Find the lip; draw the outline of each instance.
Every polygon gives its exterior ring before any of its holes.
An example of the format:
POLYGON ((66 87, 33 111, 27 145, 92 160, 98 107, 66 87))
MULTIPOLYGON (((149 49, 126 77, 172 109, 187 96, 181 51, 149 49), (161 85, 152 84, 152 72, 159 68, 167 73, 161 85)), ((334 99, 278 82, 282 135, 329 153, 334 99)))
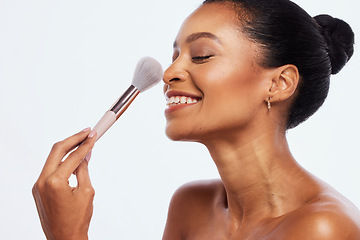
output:
POLYGON ((193 106, 200 102, 202 99, 202 97, 198 96, 198 95, 181 91, 174 90, 170 90, 166 92, 165 91, 165 95, 166 99, 170 98, 174 96, 182 96, 194 98, 198 100, 199 101, 195 103, 185 104, 179 104, 168 106, 165 110, 165 114, 169 114, 175 111, 193 106))

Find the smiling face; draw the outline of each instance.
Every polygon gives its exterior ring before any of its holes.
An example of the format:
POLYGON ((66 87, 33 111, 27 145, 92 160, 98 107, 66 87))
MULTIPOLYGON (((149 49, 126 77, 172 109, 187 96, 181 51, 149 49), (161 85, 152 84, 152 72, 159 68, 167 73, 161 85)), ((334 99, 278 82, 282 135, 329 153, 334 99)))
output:
POLYGON ((235 14, 231 8, 217 3, 202 6, 185 20, 175 40, 174 47, 173 64, 165 71, 164 78, 165 85, 164 89, 167 100, 168 108, 164 111, 167 120, 166 133, 170 139, 179 140, 204 142, 214 138, 229 137, 242 131, 259 128, 264 123, 267 113, 266 101, 270 87, 268 72, 257 64, 256 60, 260 53, 256 45, 248 40, 240 31, 235 14))

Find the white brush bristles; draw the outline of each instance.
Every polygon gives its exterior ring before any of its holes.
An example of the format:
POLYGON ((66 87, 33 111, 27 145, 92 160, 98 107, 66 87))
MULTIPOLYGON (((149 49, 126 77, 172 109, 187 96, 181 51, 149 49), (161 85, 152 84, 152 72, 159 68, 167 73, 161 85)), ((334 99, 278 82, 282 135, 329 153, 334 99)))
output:
POLYGON ((162 67, 158 61, 150 57, 145 57, 141 59, 140 60, 135 68, 134 77, 133 75, 132 85, 134 86, 141 92, 145 91, 150 88, 157 84, 162 79, 163 75, 163 71, 162 67))

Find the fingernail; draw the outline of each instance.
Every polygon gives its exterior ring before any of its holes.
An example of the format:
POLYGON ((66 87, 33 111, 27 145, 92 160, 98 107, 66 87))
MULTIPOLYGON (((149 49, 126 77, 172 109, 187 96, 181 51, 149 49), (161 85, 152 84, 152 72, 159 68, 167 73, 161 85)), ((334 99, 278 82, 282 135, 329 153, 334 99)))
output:
POLYGON ((89 127, 84 129, 80 132, 86 132, 90 130, 92 128, 89 127))
POLYGON ((92 153, 92 150, 90 150, 90 152, 86 155, 84 159, 88 162, 90 161, 92 153))
POLYGON ((90 138, 95 137, 93 136, 97 133, 95 132, 97 131, 93 130, 89 133, 88 138, 90 138))

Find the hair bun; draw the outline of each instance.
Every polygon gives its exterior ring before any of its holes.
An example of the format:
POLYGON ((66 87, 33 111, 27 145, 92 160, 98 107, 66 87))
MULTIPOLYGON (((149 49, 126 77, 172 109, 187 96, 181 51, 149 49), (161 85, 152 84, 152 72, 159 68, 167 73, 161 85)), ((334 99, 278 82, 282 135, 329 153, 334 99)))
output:
POLYGON ((322 27, 322 33, 325 38, 328 45, 332 69, 332 74, 337 74, 341 70, 351 57, 353 55, 354 47, 353 49, 354 41, 354 34, 351 28, 347 23, 340 19, 334 18, 328 15, 319 15, 314 17, 315 21, 322 27))

